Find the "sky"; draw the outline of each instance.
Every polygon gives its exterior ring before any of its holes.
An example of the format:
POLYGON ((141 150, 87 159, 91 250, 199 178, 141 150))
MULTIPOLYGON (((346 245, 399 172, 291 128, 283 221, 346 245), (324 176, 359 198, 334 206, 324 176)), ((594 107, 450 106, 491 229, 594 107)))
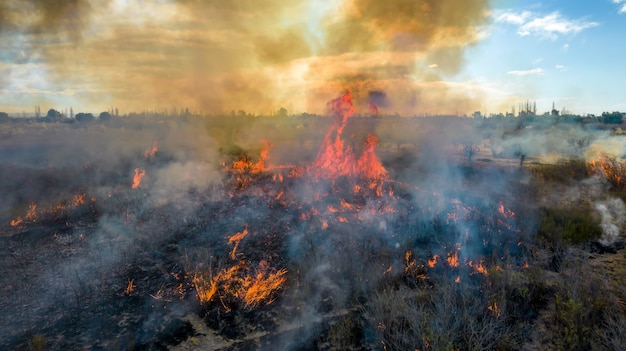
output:
POLYGON ((49 108, 66 111, 99 113, 117 107, 121 113, 188 109, 205 114, 239 111, 256 114, 270 114, 284 107, 291 113, 326 113, 326 103, 349 89, 355 98, 358 111, 365 113, 373 103, 380 113, 397 113, 402 115, 496 113, 509 111, 525 100, 536 102, 538 114, 555 108, 578 114, 626 111, 626 97, 621 86, 625 73, 626 0, 546 0, 542 1, 484 0, 388 0, 151 0, 0 0, 0 112, 33 114, 36 105, 45 113, 49 108))

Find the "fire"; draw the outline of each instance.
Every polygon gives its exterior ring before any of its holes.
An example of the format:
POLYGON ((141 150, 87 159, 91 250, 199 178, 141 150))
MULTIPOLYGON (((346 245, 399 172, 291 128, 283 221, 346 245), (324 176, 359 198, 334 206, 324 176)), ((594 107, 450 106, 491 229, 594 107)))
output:
POLYGON ((496 301, 494 301, 493 304, 489 305, 487 308, 489 311, 493 313, 496 317, 500 317, 501 313, 499 309, 496 301))
POLYGON ((597 157, 589 161, 587 165, 589 173, 593 175, 600 175, 606 178, 613 186, 622 187, 625 185, 626 166, 614 158, 609 156, 598 153, 597 157))
POLYGON ((24 218, 20 217, 15 218, 17 219, 11 221, 11 226, 15 227, 21 225, 21 224, 32 223, 37 221, 37 205, 34 203, 30 203, 29 208, 24 218))
POLYGON ((85 202, 85 196, 87 196, 83 193, 84 194, 75 195, 73 199, 73 206, 77 207, 78 206, 83 205, 85 202))
POLYGON ((273 297, 276 291, 280 289, 286 280, 287 269, 274 270, 264 261, 260 262, 258 268, 251 275, 244 260, 229 268, 222 269, 214 276, 208 278, 202 273, 193 274, 192 283, 195 288, 198 299, 204 303, 208 303, 218 296, 223 306, 228 310, 231 309, 225 302, 232 299, 240 301, 247 308, 254 308, 263 303, 269 304, 273 302, 273 297))
POLYGON ((128 282, 127 286, 124 291, 125 295, 131 295, 134 290, 134 279, 129 279, 128 282))
POLYGON ((388 173, 374 152, 378 142, 378 138, 370 134, 365 141, 365 148, 362 156, 357 160, 351 147, 345 143, 342 137, 348 118, 355 113, 352 100, 352 96, 350 92, 346 92, 345 94, 329 103, 330 108, 337 117, 334 125, 327 133, 321 148, 313 165, 314 175, 318 177, 334 179, 341 176, 348 176, 353 177, 357 176, 369 179, 373 179, 382 180, 388 178, 388 173))
POLYGON ((388 173, 375 153, 375 149, 378 143, 378 137, 372 134, 369 134, 365 142, 365 148, 361 157, 358 161, 358 168, 366 178, 373 179, 378 179, 380 180, 388 178, 388 173))
MULTIPOLYGON (((35 203, 30 203, 27 211, 24 217, 20 216, 10 221, 10 225, 13 227, 34 223, 38 221, 40 217, 51 217, 58 218, 58 215, 62 213, 62 211, 73 208, 85 205, 86 203, 86 193, 82 193, 73 196, 71 200, 67 200, 50 207, 42 209, 35 203)), ((92 203, 95 202, 95 197, 92 196, 90 199, 92 203)))
POLYGON ((427 264, 429 268, 434 268, 437 263, 437 261, 439 257, 440 256, 436 254, 432 256, 433 257, 427 260, 427 264))
POLYGON ((265 262, 261 262, 255 275, 248 275, 243 280, 242 286, 239 292, 241 298, 246 308, 254 308, 266 300, 268 304, 274 302, 271 298, 274 291, 278 290, 286 280, 285 274, 287 273, 287 269, 282 269, 275 272, 271 271, 269 266, 265 262))
POLYGON ((499 202, 498 207, 498 211, 502 216, 506 218, 510 218, 514 217, 515 213, 514 212, 510 210, 505 208, 502 202, 499 202))
POLYGON ((136 189, 139 188, 143 177, 146 175, 145 170, 137 168, 136 167, 134 171, 135 173, 133 180, 132 189, 136 189))
POLYGON ((247 155, 243 155, 241 159, 233 162, 232 167, 232 172, 240 174, 247 173, 254 174, 258 174, 267 170, 266 163, 269 158, 269 150, 271 146, 268 142, 264 140, 263 143, 264 147, 259 156, 259 160, 255 163, 250 160, 247 155))
POLYGON ((474 270, 474 274, 475 273, 481 274, 485 276, 489 275, 487 270, 484 266, 483 264, 483 260, 479 260, 475 262, 472 261, 468 261, 468 266, 469 266, 474 270))
POLYGON ((407 250, 405 254, 405 274, 407 275, 415 269, 416 263, 414 259, 412 259, 412 252, 409 250, 407 250))
POLYGON ((158 151, 158 144, 155 140, 151 148, 146 149, 144 153, 144 158, 147 160, 156 155, 158 151))
POLYGON ((229 244, 230 244, 234 243, 234 246, 230 254, 231 259, 235 260, 236 256, 236 252, 239 244, 241 240, 243 240, 248 234, 248 228, 244 228, 244 230, 233 235, 229 238, 228 243, 229 244))
POLYGON ((459 247, 458 243, 453 253, 448 253, 447 256, 447 262, 449 266, 449 267, 454 268, 459 267, 459 261, 458 252, 460 249, 460 245, 459 247))

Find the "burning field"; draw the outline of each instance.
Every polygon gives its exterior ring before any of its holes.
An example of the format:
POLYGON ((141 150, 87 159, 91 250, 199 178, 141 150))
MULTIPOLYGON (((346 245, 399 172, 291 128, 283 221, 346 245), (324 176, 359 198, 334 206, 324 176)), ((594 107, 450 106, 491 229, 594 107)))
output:
MULTIPOLYGON (((619 195, 623 188, 621 162, 609 156, 604 132, 590 132, 570 140, 580 148, 558 145, 536 149, 539 131, 505 135, 506 125, 456 118, 412 119, 376 116, 356 109, 350 91, 327 103, 328 116, 298 117, 178 117, 140 116, 77 124, 4 124, 2 143, 2 278, 0 339, 4 349, 156 349, 189 350, 324 349, 419 350, 532 349, 543 344, 553 349, 619 346, 624 337, 622 267, 607 275, 600 260, 619 266, 624 205, 619 195), (556 151, 570 163, 547 164, 542 159, 556 151), (522 149, 529 155, 522 157, 508 151, 522 149)), ((577 134, 568 126, 547 131, 543 142, 577 134)))

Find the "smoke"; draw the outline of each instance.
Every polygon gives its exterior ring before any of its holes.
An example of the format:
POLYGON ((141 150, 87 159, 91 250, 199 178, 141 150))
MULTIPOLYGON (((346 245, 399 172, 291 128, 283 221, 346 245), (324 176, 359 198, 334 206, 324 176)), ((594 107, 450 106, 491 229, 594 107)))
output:
POLYGON ((620 198, 614 198, 603 202, 598 202, 595 204, 595 208, 600 214, 602 219, 601 220, 602 235, 599 241, 602 245, 609 246, 619 240, 621 233, 624 220, 626 217, 626 207, 620 198))
MULTIPOLYGON (((371 0, 343 1, 336 3, 309 2, 301 0, 219 1, 174 0, 157 2, 68 0, 64 1, 31 0, 27 1, 3 0, 0 4, 0 40, 9 51, 5 54, 11 64, 19 62, 39 65, 47 74, 37 80, 14 76, 8 78, 28 87, 42 89, 34 103, 44 101, 48 104, 71 100, 74 106, 93 107, 103 103, 118 106, 125 111, 182 107, 209 112, 245 110, 256 114, 269 114, 284 106, 291 112, 323 113, 324 103, 341 91, 351 89, 360 105, 367 107, 370 92, 384 92, 388 97, 380 113, 401 113, 405 114, 464 111, 479 105, 480 96, 443 82, 444 78, 458 73, 464 64, 463 49, 479 41, 479 29, 488 22, 488 2, 483 0, 466 1, 462 5, 454 1, 392 1, 381 4, 371 0), (52 91, 66 93, 43 100, 52 91)), ((13 104, 9 100, 0 102, 0 106, 13 104)), ((23 89, 12 94, 24 94, 23 89)))
POLYGON ((90 0, 3 0, 0 3, 0 31, 18 32, 22 32, 39 35, 44 35, 52 39, 65 39, 75 41, 80 39, 83 31, 90 19, 91 9, 90 0))

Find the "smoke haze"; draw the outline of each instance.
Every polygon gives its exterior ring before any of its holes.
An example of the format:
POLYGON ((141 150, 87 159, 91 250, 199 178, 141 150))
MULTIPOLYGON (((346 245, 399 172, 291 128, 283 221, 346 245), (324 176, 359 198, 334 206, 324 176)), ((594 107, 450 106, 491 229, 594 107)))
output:
MULTIPOLYGON (((186 0, 150 2, 130 1, 23 1, 3 0, 0 5, 0 44, 5 49, 0 77, 9 94, 20 97, 28 103, 60 108, 71 106, 86 109, 115 105, 126 111, 153 109, 187 108, 208 112, 243 110, 254 113, 269 114, 284 106, 291 112, 326 112, 319 107, 342 90, 351 89, 359 103, 366 106, 369 91, 385 91, 389 103, 381 108, 382 112, 409 114, 466 111, 481 105, 480 96, 442 81, 444 77, 455 75, 463 65, 464 49, 478 40, 480 30, 488 21, 488 2, 483 0, 466 1, 461 4, 454 1, 393 1, 382 3, 364 0, 331 2, 307 1, 200 1, 186 0)), ((9 99, 0 101, 0 109, 16 110, 9 99)))

